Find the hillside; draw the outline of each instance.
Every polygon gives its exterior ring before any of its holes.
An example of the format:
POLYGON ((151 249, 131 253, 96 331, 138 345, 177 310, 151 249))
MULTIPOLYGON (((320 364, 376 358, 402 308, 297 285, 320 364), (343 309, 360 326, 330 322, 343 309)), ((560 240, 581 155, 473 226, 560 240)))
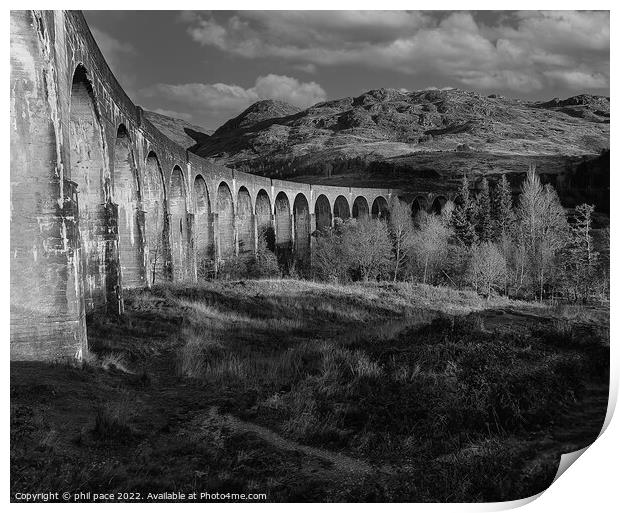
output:
POLYGON ((213 132, 200 126, 194 125, 182 119, 171 117, 150 111, 144 111, 145 117, 160 131, 169 138, 186 149, 205 142, 213 132))
POLYGON ((475 173, 524 172, 529 162, 535 162, 543 174, 558 176, 588 156, 594 156, 609 146, 609 98, 583 95, 562 100, 556 99, 546 102, 532 102, 459 90, 427 90, 411 92, 392 89, 377 89, 360 95, 317 104, 303 111, 279 101, 261 101, 226 123, 211 136, 193 149, 199 155, 218 159, 221 164, 262 175, 332 184, 375 185, 379 183, 408 188, 423 186, 448 185, 465 171, 475 173))

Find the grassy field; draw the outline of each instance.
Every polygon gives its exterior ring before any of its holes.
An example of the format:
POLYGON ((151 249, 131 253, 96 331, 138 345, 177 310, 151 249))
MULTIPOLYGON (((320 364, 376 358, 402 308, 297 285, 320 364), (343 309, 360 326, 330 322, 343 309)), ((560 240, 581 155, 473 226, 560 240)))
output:
POLYGON ((609 359, 609 309, 577 306, 554 307, 499 299, 483 300, 473 293, 409 284, 377 284, 340 286, 288 280, 172 285, 130 293, 123 318, 98 317, 89 320, 89 340, 94 351, 81 369, 62 364, 13 363, 11 367, 11 491, 138 492, 144 500, 149 492, 196 491, 267 494, 268 501, 494 501, 522 498, 542 491, 553 480, 561 454, 589 445, 598 435, 606 412, 609 359))

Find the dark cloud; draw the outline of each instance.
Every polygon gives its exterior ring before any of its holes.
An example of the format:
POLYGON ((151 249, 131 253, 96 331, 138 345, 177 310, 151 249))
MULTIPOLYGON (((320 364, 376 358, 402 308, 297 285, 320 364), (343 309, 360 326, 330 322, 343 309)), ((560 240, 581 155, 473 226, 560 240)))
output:
POLYGON ((239 12, 222 19, 198 12, 186 18, 188 35, 196 42, 244 58, 273 58, 294 62, 296 66, 318 66, 331 67, 345 64, 371 68, 386 68, 396 72, 408 74, 430 73, 470 87, 483 88, 501 88, 519 92, 541 90, 558 82, 573 87, 582 76, 584 87, 604 88, 609 86, 609 12, 529 12, 486 15, 468 12, 437 13, 417 12, 291 12, 239 12))

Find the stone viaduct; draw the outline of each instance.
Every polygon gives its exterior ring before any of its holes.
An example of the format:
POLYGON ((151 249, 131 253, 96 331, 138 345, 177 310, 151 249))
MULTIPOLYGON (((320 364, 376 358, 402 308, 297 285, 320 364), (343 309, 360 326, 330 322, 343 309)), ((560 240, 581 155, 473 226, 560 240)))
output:
MULTIPOLYGON (((148 286, 161 280, 196 281, 199 263, 208 258, 214 262, 255 250, 259 232, 269 231, 275 251, 299 259, 310 258, 313 231, 332 225, 334 217, 387 217, 389 204, 397 190, 322 186, 266 178, 234 171, 192 154, 165 137, 143 115, 142 109, 131 102, 109 69, 80 11, 11 11, 11 247, 11 358, 29 360, 79 358, 87 351, 86 316, 99 309, 122 313, 124 289, 148 286)), ((413 199, 412 210, 440 210, 447 199, 426 194, 413 199)))

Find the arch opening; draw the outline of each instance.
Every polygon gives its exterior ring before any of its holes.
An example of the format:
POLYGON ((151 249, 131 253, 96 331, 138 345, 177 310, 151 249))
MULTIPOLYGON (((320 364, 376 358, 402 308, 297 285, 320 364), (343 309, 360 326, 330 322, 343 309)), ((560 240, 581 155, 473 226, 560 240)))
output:
POLYGON ((350 217, 350 213, 349 204, 347 200, 344 196, 340 195, 336 199, 334 203, 334 208, 333 210, 334 214, 334 218, 339 218, 344 221, 350 217))
POLYGON ((290 204, 287 196, 284 192, 280 192, 276 197, 275 202, 275 224, 276 246, 276 253, 280 262, 285 263, 290 260, 292 237, 292 225, 290 204))
POLYGON ((237 230, 239 249, 239 255, 246 255, 252 253, 254 249, 254 234, 252 204, 249 192, 246 187, 241 187, 238 192, 237 199, 237 230))
POLYGON ((370 214, 370 210, 366 198, 362 196, 358 196, 354 201, 352 210, 352 214, 354 218, 358 219, 365 219, 369 218, 370 214))
POLYGON ((201 175, 197 175, 194 180, 193 188, 194 204, 194 245, 196 253, 196 259, 198 268, 202 270, 207 266, 212 257, 212 250, 213 248, 211 230, 211 209, 210 200, 205 180, 201 175))
POLYGON ((174 280, 182 280, 186 277, 188 261, 188 249, 189 231, 187 211, 186 192, 185 183, 182 170, 179 166, 175 166, 171 174, 169 194, 170 234, 171 242, 172 264, 172 275, 174 280))
POLYGON ((219 258, 224 259, 233 256, 235 252, 234 227, 234 215, 233 198, 229 187, 224 181, 218 186, 216 205, 218 216, 219 258))
POLYGON ((330 228, 332 224, 332 216, 330 203, 328 199, 325 195, 321 194, 317 198, 315 205, 315 210, 316 230, 321 231, 330 228))
POLYGON ((114 202, 118 210, 118 221, 117 219, 119 260, 121 275, 122 288, 135 288, 142 287, 145 282, 144 247, 142 212, 139 181, 130 138, 125 126, 121 124, 118 129, 114 147, 114 158, 112 176, 114 202))
POLYGON ((387 201, 384 197, 378 196, 373 202, 372 206, 371 213, 373 219, 380 219, 389 220, 389 209, 387 201))
POLYGON ((116 237, 113 220, 115 214, 109 198, 110 176, 106 160, 103 131, 100 121, 91 84, 87 77, 86 69, 81 65, 76 68, 72 81, 70 105, 70 164, 69 169, 71 180, 76 183, 78 195, 78 223, 81 242, 81 271, 85 308, 87 314, 106 305, 108 298, 119 297, 118 278, 114 263, 118 258, 115 241, 116 237))
POLYGON ((275 251, 275 233, 272 222, 271 205, 269 196, 265 190, 261 189, 257 195, 255 206, 258 237, 264 237, 267 247, 271 251, 275 251))
POLYGON ((441 196, 437 196, 434 200, 431 207, 431 210, 434 214, 439 215, 441 214, 447 201, 446 197, 441 196))
POLYGON ((428 210, 428 206, 426 198, 423 196, 417 196, 413 201, 411 205, 411 214, 412 218, 416 218, 420 212, 426 213, 428 210))
POLYGON ((295 255, 297 260, 303 262, 307 261, 310 256, 310 217, 308 201, 303 193, 299 193, 295 199, 293 207, 295 244, 295 255))
POLYGON ((142 203, 145 214, 145 236, 148 249, 147 262, 148 278, 151 284, 167 279, 166 269, 170 260, 170 251, 167 234, 167 208, 163 174, 157 157, 154 152, 150 152, 146 160, 144 176, 142 187, 142 203))

